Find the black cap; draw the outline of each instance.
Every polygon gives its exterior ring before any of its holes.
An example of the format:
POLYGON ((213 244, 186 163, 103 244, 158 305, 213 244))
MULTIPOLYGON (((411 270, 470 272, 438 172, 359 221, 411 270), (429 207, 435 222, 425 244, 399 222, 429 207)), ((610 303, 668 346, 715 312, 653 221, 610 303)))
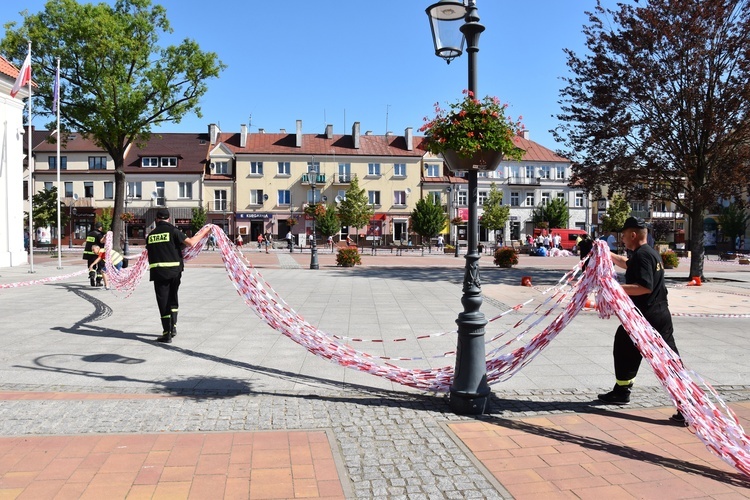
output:
POLYGON ((166 220, 170 218, 170 214, 168 209, 164 208, 162 208, 157 210, 156 214, 156 218, 160 220, 166 220))
POLYGON ((634 229, 645 229, 648 227, 646 223, 643 219, 634 217, 629 217, 625 222, 621 230, 622 231, 633 228, 634 229))
POLYGON ((94 228, 97 229, 102 229, 103 227, 103 223, 100 221, 96 221, 94 224, 94 228))

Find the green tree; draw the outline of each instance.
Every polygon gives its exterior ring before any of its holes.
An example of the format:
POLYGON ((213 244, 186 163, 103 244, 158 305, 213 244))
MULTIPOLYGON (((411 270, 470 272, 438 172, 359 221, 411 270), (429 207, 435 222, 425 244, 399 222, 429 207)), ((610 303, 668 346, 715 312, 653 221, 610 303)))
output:
POLYGON ((563 198, 556 198, 546 204, 540 204, 532 211, 532 219, 536 227, 546 228, 550 229, 555 228, 567 228, 569 221, 569 211, 567 203, 563 198))
POLYGON ((560 91, 561 125, 552 133, 566 146, 563 154, 575 163, 573 183, 579 183, 599 198, 602 185, 623 192, 629 199, 669 201, 690 218, 691 276, 703 276, 703 221, 706 210, 719 198, 738 198, 750 181, 750 53, 747 49, 750 36, 750 6, 746 0, 650 0, 646 2, 617 2, 616 7, 605 9, 599 1, 584 28, 587 54, 580 56, 566 49, 570 76, 564 77, 565 87, 560 91))
MULTIPOLYGON (((33 211, 33 225, 35 228, 40 227, 56 226, 57 222, 57 188, 53 187, 48 190, 42 190, 32 196, 33 211)), ((65 205, 61 203, 61 224, 64 228, 67 223, 69 218, 65 205)), ((25 218, 26 226, 28 223, 28 213, 26 213, 25 218)))
POLYGON ((316 231, 320 233, 326 239, 329 237, 339 233, 341 228, 341 223, 336 213, 335 205, 324 205, 325 210, 319 212, 316 218, 316 231))
POLYGON ((198 232, 201 228, 205 226, 207 218, 206 215, 206 210, 202 206, 192 208, 191 228, 194 234, 198 232))
POLYGON ((426 239, 431 249, 431 239, 439 234, 446 225, 447 217, 443 210, 442 206, 436 203, 432 197, 428 196, 417 201, 415 209, 411 212, 411 227, 414 232, 426 239))
POLYGON ((652 222, 651 227, 652 235, 655 242, 665 241, 666 237, 672 230, 671 225, 668 221, 661 219, 652 222))
POLYGON ((367 226, 373 215, 374 211, 368 202, 368 196, 364 189, 360 189, 357 176, 353 176, 349 187, 346 192, 344 200, 338 205, 338 216, 341 224, 350 227, 357 229, 367 226))
POLYGON ((111 207, 107 207, 102 210, 100 214, 97 218, 98 221, 102 222, 103 228, 103 232, 107 232, 112 229, 113 217, 113 211, 111 207))
POLYGON ((619 232, 631 212, 631 207, 625 198, 621 195, 615 194, 610 202, 609 206, 602 218, 600 226, 601 231, 606 232, 619 232))
POLYGON ((717 219, 718 224, 724 236, 729 237, 732 245, 735 250, 735 240, 737 236, 744 236, 748 221, 750 217, 744 207, 739 203, 732 203, 726 207, 722 208, 717 219))
POLYGON ((494 181, 490 186, 490 190, 483 206, 484 210, 481 219, 482 225, 489 230, 497 232, 504 230, 507 221, 509 217, 510 207, 506 205, 502 205, 503 196, 502 191, 498 190, 494 181))
POLYGON ((158 44, 160 35, 172 32, 164 7, 152 5, 150 0, 118 0, 114 3, 80 4, 73 0, 49 0, 41 13, 33 14, 24 11, 22 25, 6 24, 5 38, 0 42, 0 52, 19 66, 26 57, 29 39, 32 43, 32 64, 36 88, 35 111, 53 117, 53 83, 58 56, 60 60, 60 118, 63 131, 77 132, 90 139, 113 159, 115 168, 114 230, 115 244, 119 245, 125 189, 124 156, 129 147, 144 144, 150 136, 152 127, 167 122, 179 123, 187 113, 193 112, 200 117, 199 99, 206 93, 208 80, 217 77, 224 67, 214 52, 202 52, 195 41, 186 38, 178 45, 162 47, 158 44))

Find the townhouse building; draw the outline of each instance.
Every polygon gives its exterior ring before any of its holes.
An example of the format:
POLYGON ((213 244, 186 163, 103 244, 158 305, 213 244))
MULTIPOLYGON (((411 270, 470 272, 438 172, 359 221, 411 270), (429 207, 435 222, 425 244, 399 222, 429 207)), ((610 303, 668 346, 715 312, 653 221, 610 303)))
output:
POLYGON ((412 128, 407 128, 403 136, 361 133, 359 121, 353 124, 351 134, 333 134, 333 125, 327 125, 323 134, 303 133, 301 120, 297 120, 295 133, 266 133, 263 129, 251 134, 243 124, 239 133, 222 133, 214 123, 208 127, 211 146, 209 157, 211 173, 206 176, 204 197, 209 201, 209 220, 228 224, 231 232, 253 242, 259 234, 269 232, 278 240, 291 231, 301 245, 306 243, 312 233, 313 219, 304 214, 305 207, 312 203, 336 204, 343 200, 354 177, 366 192, 374 214, 367 228, 342 228, 338 238, 343 239, 355 232, 379 243, 389 243, 395 240, 407 240, 409 215, 416 205, 424 167, 423 158, 425 151, 419 148, 419 138, 413 137, 412 128), (228 184, 233 176, 234 184, 231 189, 228 184), (223 211, 228 204, 229 214, 223 211))
MULTIPOLYGON (((125 198, 125 211, 133 214, 135 219, 125 226, 130 241, 135 244, 142 244, 150 226, 154 223, 156 210, 160 207, 169 207, 174 223, 189 234, 193 208, 202 206, 202 182, 208 142, 206 134, 186 133, 155 133, 144 147, 132 145, 125 154, 124 169, 126 183, 125 198)), ((114 207, 115 173, 114 160, 92 141, 72 132, 60 146, 60 163, 61 201, 69 212, 69 223, 62 229, 62 243, 70 245, 82 244, 95 219, 104 209, 114 207)), ((56 186, 57 170, 57 144, 49 131, 34 131, 35 143, 33 150, 35 165, 33 193, 56 186)), ((57 241, 56 227, 51 227, 52 241, 57 241)))

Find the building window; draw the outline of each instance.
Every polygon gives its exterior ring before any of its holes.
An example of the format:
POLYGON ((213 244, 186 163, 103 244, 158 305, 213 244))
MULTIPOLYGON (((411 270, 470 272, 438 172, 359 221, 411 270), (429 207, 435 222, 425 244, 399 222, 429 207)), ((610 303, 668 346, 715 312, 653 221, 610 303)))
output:
POLYGON ((565 166, 556 166, 556 178, 560 180, 564 180, 565 178, 565 166))
POLYGON ((406 192, 404 191, 394 191, 394 205, 406 205, 406 192))
POLYGON ((101 156, 99 157, 88 157, 89 170, 106 170, 106 156, 101 156))
POLYGON ((542 192, 541 197, 541 204, 545 206, 550 203, 550 192, 542 192))
POLYGON ((155 204, 158 206, 166 206, 165 185, 165 181, 158 181, 155 183, 156 187, 156 197, 155 204))
POLYGON ((263 162, 251 162, 250 165, 250 174, 253 175, 263 175, 263 162))
POLYGON ((161 160, 161 167, 177 167, 177 157, 162 157, 161 160))
POLYGON ((535 196, 533 192, 528 192, 530 193, 526 193, 525 206, 530 207, 536 206, 535 205, 535 196))
POLYGON ((53 182, 49 181, 45 182, 44 183, 44 189, 45 191, 49 191, 53 189, 53 182))
POLYGON ((156 157, 143 157, 142 160, 142 167, 158 167, 158 158, 156 157))
POLYGON ((478 205, 482 207, 487 200, 488 195, 488 191, 486 190, 478 190, 478 205))
POLYGON ((227 190, 214 190, 214 211, 227 211, 227 190))
POLYGON ((516 207, 520 206, 520 193, 518 192, 511 192, 510 195, 510 205, 516 207))
POLYGON ((73 187, 73 182, 66 182, 64 183, 65 197, 72 198, 74 194, 73 187))
POLYGON ((431 199, 433 204, 437 205, 441 205, 442 194, 441 191, 431 191, 429 192, 428 193, 428 198, 431 199))
POLYGON ((286 175, 286 176, 290 175, 290 162, 280 162, 282 161, 278 162, 277 174, 280 175, 286 175))
POLYGON ((94 189, 93 182, 87 181, 85 182, 84 183, 84 197, 89 198, 93 198, 94 196, 94 189))
POLYGON ((545 166, 541 166, 539 170, 540 173, 539 177, 543 179, 550 179, 550 167, 546 165, 545 166))
POLYGON ((126 188, 126 196, 129 198, 138 199, 142 199, 142 182, 128 182, 126 188))
POLYGON ((380 205, 380 191, 368 191, 368 203, 372 205, 376 205, 376 206, 380 205))
POLYGON ((563 192, 557 192, 556 194, 556 198, 559 200, 564 200, 565 198, 565 193, 563 192))
POLYGON ((322 196, 321 190, 311 190, 307 191, 307 203, 310 204, 315 204, 320 203, 321 199, 321 194, 322 196))
POLYGON ((338 190, 337 195, 341 201, 346 199, 346 190, 338 190))
POLYGON ((263 196, 263 190, 259 190, 255 189, 257 190, 250 190, 250 204, 255 205, 262 205, 264 201, 263 196))
POLYGON ((584 193, 582 192, 576 192, 575 195, 574 206, 577 207, 584 207, 584 193))
POLYGON ((278 190, 277 204, 280 205, 290 205, 291 203, 291 194, 290 190, 278 190))
POLYGON ((218 162, 214 162, 214 173, 217 174, 228 174, 228 161, 216 161, 218 162))
POLYGON ((406 164, 402 163, 397 163, 395 164, 394 165, 394 176, 401 177, 406 177, 406 164))
POLYGON ((178 182, 178 197, 184 199, 192 199, 192 190, 193 186, 192 182, 178 182))
POLYGON ((311 172, 311 168, 316 174, 320 174, 320 163, 318 162, 307 162, 307 171, 305 172, 311 172))
POLYGON ((114 198, 114 183, 109 181, 105 181, 107 182, 104 182, 104 199, 110 200, 114 198))
POLYGON ((536 176, 535 167, 532 165, 526 165, 525 168, 525 177, 529 179, 538 177, 536 176))
POLYGON ((348 163, 339 163, 338 168, 338 183, 351 183, 351 165, 348 163))
MULTIPOLYGON (((57 157, 55 156, 52 156, 48 157, 48 166, 50 170, 56 170, 56 163, 57 157)), ((65 156, 61 156, 60 159, 60 170, 67 170, 67 157, 65 156)))
POLYGON ((368 175, 373 176, 380 176, 380 164, 378 163, 368 163, 368 175))
POLYGON ((436 164, 427 164, 425 165, 426 173, 425 177, 439 177, 440 175, 440 165, 436 164))
POLYGON ((464 190, 458 190, 457 198, 458 200, 457 202, 459 206, 468 206, 468 191, 464 190))

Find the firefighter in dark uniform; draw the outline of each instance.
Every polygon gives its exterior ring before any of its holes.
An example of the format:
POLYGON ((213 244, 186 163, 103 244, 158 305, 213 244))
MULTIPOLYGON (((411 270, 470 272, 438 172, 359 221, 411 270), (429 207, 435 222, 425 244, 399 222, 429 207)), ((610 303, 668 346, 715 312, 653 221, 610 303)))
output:
MULTIPOLYGON (((93 245, 102 245, 105 240, 105 236, 103 232, 103 223, 97 220, 94 224, 94 229, 87 233, 85 243, 83 254, 83 260, 86 260, 88 268, 91 268, 91 264, 98 258, 98 254, 92 250, 93 245)), ((102 286, 102 267, 103 262, 101 260, 95 269, 89 272, 90 282, 91 286, 102 286)))
POLYGON ((148 255, 150 274, 150 279, 154 284, 156 298, 161 318, 163 333, 156 341, 170 343, 176 334, 176 327, 178 308, 178 293, 182 272, 184 267, 182 253, 183 246, 193 246, 201 240, 203 236, 208 230, 208 226, 189 239, 181 230, 169 223, 170 215, 168 209, 159 209, 156 214, 156 222, 155 227, 147 237, 146 247, 148 255))
MULTIPOLYGON (((622 238, 628 253, 628 257, 611 253, 612 262, 617 266, 626 269, 623 289, 630 297, 636 307, 653 328, 659 333, 670 348, 679 355, 673 335, 673 325, 668 303, 664 269, 661 257, 648 243, 648 231, 646 223, 641 219, 629 216, 622 229, 622 238)), ((642 359, 641 353, 631 340, 624 327, 620 325, 616 331, 613 351, 616 383, 612 391, 598 396, 598 400, 611 404, 627 404, 630 400, 631 389, 642 359)), ((669 420, 681 425, 685 425, 685 418, 678 410, 669 420)))

